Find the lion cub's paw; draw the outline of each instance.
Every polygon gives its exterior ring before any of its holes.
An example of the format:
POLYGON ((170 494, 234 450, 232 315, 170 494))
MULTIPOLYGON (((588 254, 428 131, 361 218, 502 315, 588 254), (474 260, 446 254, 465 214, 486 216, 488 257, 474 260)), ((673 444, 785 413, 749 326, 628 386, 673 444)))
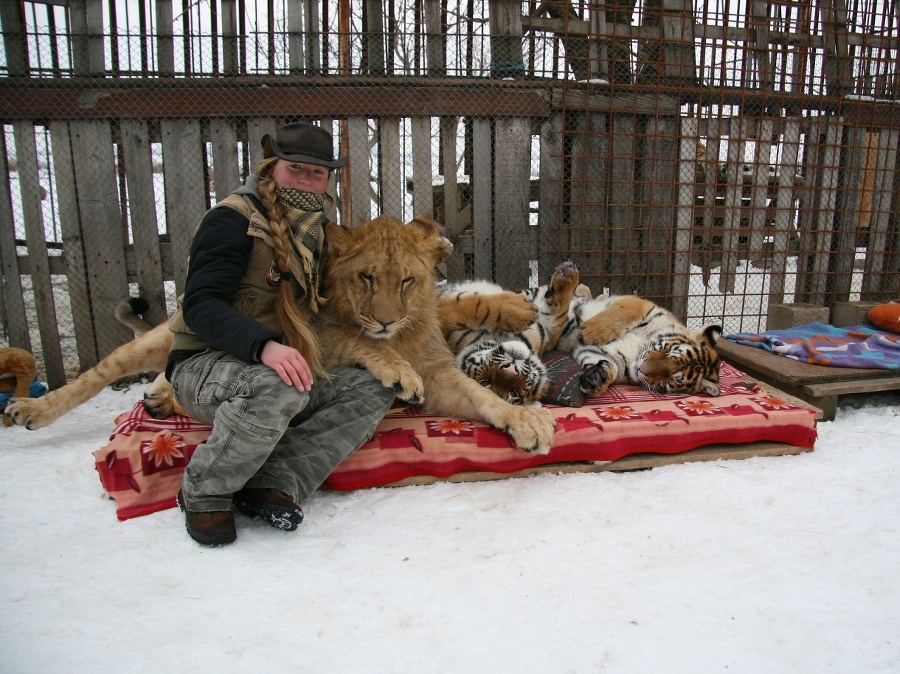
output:
POLYGON ((453 252, 454 246, 452 242, 446 237, 439 237, 438 242, 437 265, 447 260, 453 252))
POLYGON ((548 454, 551 448, 555 426, 555 421, 550 412, 544 408, 530 408, 516 407, 513 415, 513 419, 507 431, 517 445, 527 452, 541 454, 548 454))
POLYGON ((16 425, 23 426, 29 430, 37 430, 52 423, 56 417, 52 415, 42 398, 32 399, 33 398, 14 399, 10 401, 5 410, 5 415, 16 425))
POLYGON ((385 386, 393 389, 397 396, 404 401, 414 405, 421 405, 424 401, 424 384, 420 376, 412 370, 405 373, 398 373, 397 376, 389 378, 382 378, 381 382, 385 386))
POLYGON ((184 411, 176 401, 171 386, 162 373, 156 379, 146 390, 143 397, 143 405, 144 409, 148 415, 156 419, 163 419, 176 414, 184 415, 184 411))

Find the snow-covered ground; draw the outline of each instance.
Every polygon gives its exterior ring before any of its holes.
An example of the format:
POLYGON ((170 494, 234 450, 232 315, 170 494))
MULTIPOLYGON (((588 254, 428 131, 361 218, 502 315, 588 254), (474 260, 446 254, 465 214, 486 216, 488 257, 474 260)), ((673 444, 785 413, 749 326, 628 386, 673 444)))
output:
POLYGON ((239 541, 225 548, 205 549, 186 536, 181 512, 173 509, 119 523, 100 486, 91 452, 106 443, 114 417, 140 398, 142 385, 125 392, 109 390, 44 430, 0 428, 0 666, 2 673, 251 672, 539 672, 653 672, 697 674, 707 672, 900 672, 900 392, 843 400, 836 421, 820 423, 816 451, 796 456, 675 465, 644 472, 554 475, 491 482, 374 489, 351 493, 319 492, 304 504, 306 519, 297 532, 285 533, 238 515, 239 541))

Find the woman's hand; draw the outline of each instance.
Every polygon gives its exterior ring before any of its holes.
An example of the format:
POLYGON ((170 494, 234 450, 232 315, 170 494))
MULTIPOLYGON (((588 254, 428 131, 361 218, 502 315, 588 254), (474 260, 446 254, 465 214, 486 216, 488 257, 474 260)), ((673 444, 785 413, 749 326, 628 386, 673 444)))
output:
POLYGON ((260 356, 261 362, 275 371, 285 384, 295 386, 298 390, 309 391, 313 382, 312 372, 307 362, 300 352, 289 346, 270 340, 264 346, 260 356))

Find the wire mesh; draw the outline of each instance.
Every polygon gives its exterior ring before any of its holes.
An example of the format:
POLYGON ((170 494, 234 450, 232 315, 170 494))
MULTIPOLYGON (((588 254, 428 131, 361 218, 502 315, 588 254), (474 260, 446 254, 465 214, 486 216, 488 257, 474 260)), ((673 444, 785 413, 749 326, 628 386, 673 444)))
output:
POLYGON ((85 0, 79 3, 0 3, 4 47, 0 55, 2 162, 9 182, 0 199, 3 285, 1 342, 33 350, 51 387, 61 384, 133 336, 113 318, 116 302, 131 293, 149 299, 151 321, 164 321, 182 287, 191 233, 205 210, 238 186, 261 156, 260 138, 283 123, 302 119, 326 126, 351 162, 334 177, 332 218, 348 227, 382 213, 406 219, 428 212, 444 225, 456 248, 444 271, 449 278, 487 277, 513 289, 545 282, 560 259, 573 258, 594 293, 639 294, 671 308, 694 328, 715 321, 728 332, 765 329, 772 304, 888 301, 900 297, 898 35, 897 7, 882 0, 699 3, 650 0, 599 2, 463 0, 373 2, 260 0, 85 0))

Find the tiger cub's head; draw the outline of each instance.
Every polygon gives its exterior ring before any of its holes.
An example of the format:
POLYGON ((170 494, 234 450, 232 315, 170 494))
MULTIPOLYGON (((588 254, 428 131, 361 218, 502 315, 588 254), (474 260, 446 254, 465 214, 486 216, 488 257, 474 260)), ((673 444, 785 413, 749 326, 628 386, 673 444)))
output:
POLYGON ((652 339, 633 366, 631 375, 647 389, 659 393, 675 394, 680 393, 693 394, 702 392, 712 396, 719 396, 719 372, 720 360, 714 344, 723 331, 719 325, 711 325, 694 334, 676 331, 652 339))
POLYGON ((528 345, 518 339, 500 340, 493 338, 485 338, 467 345, 457 356, 457 365, 468 377, 489 388, 500 397, 510 403, 520 405, 530 405, 538 402, 548 393, 550 386, 550 380, 545 366, 528 345))

